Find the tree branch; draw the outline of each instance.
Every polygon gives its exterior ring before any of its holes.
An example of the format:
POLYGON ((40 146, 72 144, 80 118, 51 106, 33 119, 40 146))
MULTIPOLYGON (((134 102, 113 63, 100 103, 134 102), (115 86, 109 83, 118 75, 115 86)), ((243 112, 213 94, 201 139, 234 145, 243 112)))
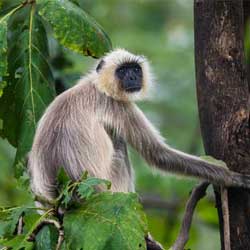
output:
POLYGON ((21 215, 18 221, 17 228, 17 235, 18 235, 22 234, 23 228, 23 215, 21 215))
POLYGON ((231 250, 230 237, 230 225, 229 216, 228 199, 228 192, 226 188, 222 187, 221 188, 221 199, 222 209, 223 223, 224 241, 224 249, 229 250, 231 250))
POLYGON ((189 238, 189 233, 195 208, 199 200, 205 196, 206 194, 206 190, 210 183, 209 183, 205 181, 203 182, 202 182, 196 187, 192 190, 190 197, 186 205, 185 212, 180 231, 178 236, 173 246, 172 247, 173 250, 183 250, 185 245, 189 238))
POLYGON ((165 200, 153 193, 143 193, 141 194, 140 195, 140 201, 145 209, 158 209, 172 211, 176 211, 180 206, 182 201, 177 199, 169 201, 165 200))
POLYGON ((30 235, 28 239, 28 241, 35 241, 35 238, 36 236, 43 227, 47 225, 51 225, 55 226, 55 227, 58 231, 58 239, 56 247, 56 250, 60 250, 62 243, 64 239, 64 232, 63 227, 58 221, 51 219, 45 219, 40 222, 30 235))
POLYGON ((146 242, 147 250, 163 250, 163 248, 160 243, 156 242, 149 233, 145 238, 146 242))

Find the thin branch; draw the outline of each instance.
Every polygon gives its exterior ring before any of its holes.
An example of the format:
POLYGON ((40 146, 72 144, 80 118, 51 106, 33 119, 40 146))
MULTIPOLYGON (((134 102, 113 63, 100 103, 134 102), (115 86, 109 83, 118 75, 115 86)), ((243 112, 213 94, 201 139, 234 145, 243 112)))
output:
POLYGON ((24 6, 29 4, 33 4, 37 1, 33 0, 27 0, 23 2, 22 5, 24 6))
POLYGON ((165 200, 158 196, 152 193, 143 193, 141 194, 140 195, 140 201, 145 209, 152 209, 150 208, 157 209, 172 211, 176 211, 179 208, 182 201, 177 199, 170 201, 165 200))
POLYGON ((30 235, 28 239, 28 241, 35 241, 35 238, 36 236, 43 227, 47 225, 51 225, 55 226, 55 227, 58 231, 58 239, 56 247, 56 250, 60 250, 61 247, 64 239, 64 232, 63 227, 58 221, 51 219, 44 219, 44 220, 40 222, 30 235))
POLYGON ((60 250, 64 239, 64 232, 62 228, 60 231, 59 229, 59 234, 57 243, 56 250, 60 250))
POLYGON ((173 246, 172 247, 173 250, 183 250, 185 245, 189 238, 189 233, 195 208, 199 200, 205 196, 206 194, 206 190, 210 183, 205 181, 203 182, 202 182, 196 187, 192 190, 190 197, 186 205, 184 216, 179 234, 173 246))
POLYGON ((57 201, 55 200, 51 200, 50 198, 50 200, 45 198, 45 197, 37 195, 35 195, 35 201, 37 201, 43 204, 54 206, 58 205, 57 204, 57 201))
POLYGON ((147 250, 163 250, 163 248, 161 244, 154 240, 150 234, 148 234, 145 238, 146 242, 147 250))
POLYGON ((228 199, 228 192, 226 188, 222 187, 221 188, 221 199, 222 209, 223 223, 224 241, 224 249, 227 250, 231 250, 230 237, 230 227, 229 216, 228 199))
POLYGON ((23 216, 21 215, 18 221, 17 228, 17 235, 21 235, 23 230, 23 216))

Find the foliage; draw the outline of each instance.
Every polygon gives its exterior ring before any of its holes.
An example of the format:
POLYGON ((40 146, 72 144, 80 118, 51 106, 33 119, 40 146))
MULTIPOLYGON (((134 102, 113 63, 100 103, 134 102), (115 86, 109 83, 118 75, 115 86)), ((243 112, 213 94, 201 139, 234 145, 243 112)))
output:
MULTIPOLYGON (((19 168, 23 164, 24 158, 30 148, 37 123, 47 105, 53 100, 55 94, 54 91, 52 74, 48 64, 45 59, 47 57, 48 51, 45 30, 41 22, 35 15, 35 10, 32 5, 29 15, 21 25, 19 24, 20 20, 13 17, 10 27, 11 33, 11 40, 13 40, 9 49, 9 58, 8 69, 9 75, 6 79, 8 86, 3 90, 4 92, 0 100, 0 116, 3 120, 3 126, 2 135, 6 137, 12 145, 17 148, 16 163, 19 168)), ((17 172, 18 177, 21 174, 17 172)))
POLYGON ((27 1, 17 6, 1 16, 0 21, 0 46, 0 81, 1 79, 0 117, 3 122, 2 128, 0 134, 3 138, 7 138, 12 145, 17 148, 16 159, 16 176, 20 176, 25 163, 25 156, 30 149, 37 122, 45 109, 55 96, 53 73, 51 71, 51 66, 48 61, 49 53, 47 43, 47 34, 44 23, 41 18, 48 22, 52 27, 54 31, 54 35, 59 41, 63 45, 80 53, 98 57, 106 51, 110 50, 110 40, 97 23, 75 4, 67 0, 61 1, 40 0, 35 3, 35 1, 27 1), (7 42, 7 33, 9 38, 7 42))
POLYGON ((71 198, 75 192, 76 192, 80 199, 84 199, 87 200, 94 194, 96 190, 94 189, 97 187, 103 186, 109 189, 111 188, 111 182, 107 180, 102 179, 93 177, 88 177, 88 173, 86 170, 85 172, 82 176, 81 180, 76 182, 72 182, 68 177, 63 170, 61 168, 58 174, 59 188, 61 191, 59 197, 57 198, 57 202, 58 202, 66 208, 67 208, 71 200, 71 198))
MULTIPOLYGON (((50 25, 53 30, 53 34, 60 44, 83 55, 89 55, 93 57, 98 57, 111 48, 110 40, 100 26, 73 1, 66 0, 60 1, 42 0, 32 1, 28 0, 2 13, 0 20, 0 111, 1 126, 0 136, 7 139, 16 149, 15 170, 19 185, 24 185, 27 191, 28 178, 24 169, 26 164, 25 157, 30 149, 37 124, 46 108, 55 96, 55 82, 52 65, 49 61, 48 32, 50 25)), ((97 194, 95 189, 107 187, 109 190, 112 184, 108 181, 88 176, 86 172, 78 182, 72 183, 64 173, 60 173, 58 179, 60 183, 61 192, 55 201, 44 201, 53 207, 40 209, 44 214, 39 215, 36 208, 27 205, 0 209, 0 245, 14 250, 25 249, 54 249, 56 244, 56 238, 60 239, 60 227, 64 227, 65 234, 62 249, 142 249, 146 248, 144 238, 147 232, 146 220, 136 194, 115 193, 107 192, 97 194), (58 214, 60 209, 64 209, 64 217, 58 214)), ((36 197, 39 201, 42 197, 36 197)))
POLYGON ((58 197, 54 202, 55 206, 44 210, 42 216, 36 213, 37 208, 22 206, 23 207, 2 208, 0 212, 0 245, 6 247, 10 247, 14 250, 25 249, 33 249, 34 245, 40 249, 53 249, 58 232, 53 232, 52 228, 49 228, 45 225, 41 227, 42 223, 49 219, 59 224, 57 216, 59 210, 66 208, 62 223, 64 230, 64 241, 61 249, 80 249, 84 250, 109 249, 146 249, 144 237, 147 232, 146 217, 142 210, 142 206, 138 203, 138 198, 136 194, 114 193, 109 192, 97 193, 95 190, 97 186, 104 183, 110 189, 110 183, 104 180, 88 177, 85 172, 80 182, 72 183, 68 180, 61 185, 62 190, 58 197), (17 230, 20 218, 24 221, 24 226, 21 233, 17 234, 17 230), (76 194, 80 194, 78 199, 76 194), (79 198, 85 197, 84 200, 79 198))
POLYGON ((37 2, 41 4, 39 14, 52 26, 55 36, 62 45, 75 51, 81 53, 85 55, 90 55, 93 57, 100 57, 107 48, 110 48, 110 41, 108 37, 99 25, 85 12, 80 8, 73 3, 69 1, 49 0, 38 0, 37 2), (85 31, 82 34, 81 31, 85 31))
POLYGON ((105 249, 113 250, 120 249, 128 250, 141 249, 146 249, 144 236, 146 235, 147 231, 145 220, 145 216, 141 209, 141 205, 139 205, 137 195, 133 193, 127 195, 123 193, 100 193, 89 198, 82 208, 77 210, 73 210, 65 214, 64 221, 65 235, 66 233, 65 243, 69 249, 80 249, 80 248, 88 250, 105 249))
POLYGON ((2 78, 7 75, 7 23, 10 15, 14 12, 20 7, 18 6, 19 7, 15 8, 10 12, 4 16, 0 18, 0 58, 2 59, 0 62, 0 98, 2 94, 3 93, 3 89, 6 85, 6 83, 2 78))

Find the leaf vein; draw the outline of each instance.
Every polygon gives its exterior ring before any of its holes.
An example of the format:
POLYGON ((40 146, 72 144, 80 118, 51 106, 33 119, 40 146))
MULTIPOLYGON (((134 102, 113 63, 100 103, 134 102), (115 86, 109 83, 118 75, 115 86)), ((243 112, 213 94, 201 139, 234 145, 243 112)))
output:
POLYGON ((29 29, 29 41, 28 45, 29 51, 29 59, 28 66, 29 70, 30 88, 31 100, 32 108, 33 116, 32 114, 34 126, 36 126, 35 105, 34 107, 33 87, 33 83, 32 70, 32 47, 31 49, 32 41, 33 18, 35 12, 35 8, 34 5, 32 5, 30 14, 29 29))
POLYGON ((39 50, 39 48, 35 45, 32 43, 32 47, 39 53, 40 57, 44 59, 44 60, 47 64, 49 67, 50 64, 46 57, 42 54, 41 50, 39 50))
POLYGON ((85 210, 84 212, 83 210, 83 213, 92 215, 97 217, 101 220, 106 221, 110 223, 114 226, 116 226, 116 227, 120 233, 121 236, 124 240, 128 246, 129 249, 133 250, 132 246, 129 243, 123 234, 121 229, 118 224, 119 223, 117 223, 114 221, 108 219, 100 215, 100 214, 85 210))
POLYGON ((50 84, 44 75, 37 66, 38 65, 36 65, 33 63, 31 63, 35 70, 37 70, 38 73, 47 84, 49 87, 50 85, 50 84))

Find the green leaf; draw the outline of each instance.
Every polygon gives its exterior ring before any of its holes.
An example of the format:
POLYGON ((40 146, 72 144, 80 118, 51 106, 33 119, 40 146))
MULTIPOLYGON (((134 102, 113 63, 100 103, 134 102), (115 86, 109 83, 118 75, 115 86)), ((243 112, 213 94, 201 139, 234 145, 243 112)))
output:
POLYGON ((81 198, 83 199, 87 199, 93 194, 96 192, 95 187, 99 185, 104 185, 108 188, 106 189, 110 189, 111 185, 111 182, 107 180, 97 178, 93 177, 88 177, 87 179, 81 182, 78 186, 78 187, 77 191, 81 198))
MULTIPOLYGON (((2 209, 0 213, 0 230, 4 222, 9 222, 8 230, 4 234, 0 235, 2 237, 3 237, 0 241, 0 245, 6 247, 10 247, 17 250, 20 249, 34 249, 34 243, 32 243, 27 240, 34 231, 42 221, 44 219, 51 218, 49 219, 58 220, 49 214, 48 211, 42 215, 37 214, 37 210, 33 208, 23 207, 16 207, 8 209, 2 209), (14 234, 19 219, 22 214, 23 218, 23 229, 21 235, 14 234)), ((58 235, 57 230, 52 226, 44 226, 36 235, 35 244, 35 248, 40 250, 45 249, 54 249, 57 241, 58 235)))
POLYGON ((65 208, 67 208, 71 200, 72 200, 73 192, 77 183, 78 182, 74 183, 71 181, 63 168, 60 168, 58 173, 57 175, 57 179, 58 185, 59 195, 57 198, 57 202, 61 203, 59 204, 65 206, 65 208))
POLYGON ((0 99, 0 117, 3 121, 3 128, 0 134, 8 139, 11 144, 17 148, 17 152, 15 161, 16 165, 16 176, 20 176, 26 163, 25 156, 31 147, 37 123, 47 106, 53 99, 55 95, 53 79, 47 60, 48 56, 47 37, 43 26, 41 22, 35 14, 35 4, 28 10, 23 23, 18 19, 14 19, 10 28, 12 31, 10 39, 12 46, 9 51, 8 57, 9 59, 9 76, 7 79, 10 84, 6 87, 3 95, 0 99))
POLYGON ((67 208, 72 199, 73 193, 73 189, 70 189, 66 188, 66 190, 65 188, 59 197, 60 200, 62 205, 63 205, 67 208))
POLYGON ((13 250, 20 250, 18 249, 27 250, 32 250, 34 245, 34 243, 26 240, 26 236, 24 235, 17 235, 17 236, 10 240, 0 240, 0 245, 11 248, 13 250))
POLYGON ((62 189, 66 188, 66 187, 70 181, 70 180, 69 176, 68 176, 63 168, 60 168, 57 175, 57 180, 59 188, 59 190, 63 190, 62 189))
POLYGON ((8 17, 6 18, 2 17, 0 20, 0 97, 2 96, 3 90, 3 89, 6 85, 6 81, 3 80, 3 77, 7 75, 7 25, 8 17))
POLYGON ((61 206, 62 204, 65 208, 69 208, 68 207, 73 200, 73 196, 75 189, 78 184, 76 181, 76 183, 72 183, 72 181, 69 181, 60 186, 60 193, 56 200, 56 202, 61 206))
POLYGON ((40 6, 39 14, 53 27, 54 35, 62 45, 74 51, 85 55, 89 55, 93 57, 99 57, 111 49, 111 43, 108 37, 101 27, 97 24, 95 20, 91 17, 79 7, 73 3, 67 0, 38 0, 37 2, 40 6))
MULTIPOLYGON (((58 233, 54 226, 50 225, 48 226, 43 226, 37 234, 36 237, 35 241, 36 241, 35 245, 35 249, 45 249, 43 250, 55 249, 55 247, 58 237, 58 233)), ((56 218, 52 216, 48 213, 46 213, 42 215, 37 214, 36 211, 32 210, 34 211, 29 211, 29 213, 26 213, 24 217, 23 216, 24 221, 24 225, 23 234, 25 234, 27 239, 30 235, 44 219, 48 219, 48 218, 53 220, 58 221, 57 218, 56 218)))
POLYGON ((22 175, 17 179, 16 178, 17 182, 17 185, 16 185, 18 189, 28 192, 30 192, 30 194, 32 193, 30 189, 30 177, 27 172, 28 171, 23 171, 22 175))
POLYGON ((91 197, 90 199, 86 201, 80 209, 73 210, 65 213, 64 219, 65 241, 65 245, 70 249, 97 250, 115 250, 120 249, 127 250, 146 249, 144 237, 147 232, 146 219, 141 206, 138 202, 138 196, 134 193, 111 193, 107 192, 105 193, 100 193, 91 197))
POLYGON ((3 89, 5 88, 7 84, 6 81, 2 78, 8 75, 7 68, 7 29, 8 27, 7 26, 9 18, 14 12, 20 8, 20 6, 17 6, 9 11, 9 12, 0 17, 0 97, 1 97, 3 93, 3 89))
POLYGON ((83 174, 80 181, 74 182, 70 181, 64 170, 61 168, 59 172, 58 177, 59 187, 60 193, 57 199, 60 205, 64 205, 67 209, 70 203, 75 204, 80 202, 81 201, 73 198, 75 191, 76 191, 82 199, 89 199, 95 192, 96 194, 96 187, 99 186, 106 186, 108 190, 109 189, 111 188, 111 182, 107 180, 97 178, 93 177, 88 177, 88 173, 86 170, 83 174))
POLYGON ((8 237, 12 236, 16 228, 16 226, 20 217, 27 209, 26 207, 14 207, 12 208, 1 208, 0 211, 0 237, 8 237))
POLYGON ((44 226, 41 230, 36 237, 35 245, 35 249, 38 250, 52 250, 56 249, 58 234, 57 230, 52 226, 44 226))
POLYGON ((26 211, 24 218, 23 216, 24 224, 23 233, 26 234, 27 234, 33 230, 36 224, 37 225, 39 223, 41 216, 42 215, 40 215, 35 211, 37 210, 31 210, 33 211, 28 211, 28 214, 26 211))
POLYGON ((71 2, 77 5, 78 6, 80 6, 79 1, 80 0, 68 0, 71 2))

